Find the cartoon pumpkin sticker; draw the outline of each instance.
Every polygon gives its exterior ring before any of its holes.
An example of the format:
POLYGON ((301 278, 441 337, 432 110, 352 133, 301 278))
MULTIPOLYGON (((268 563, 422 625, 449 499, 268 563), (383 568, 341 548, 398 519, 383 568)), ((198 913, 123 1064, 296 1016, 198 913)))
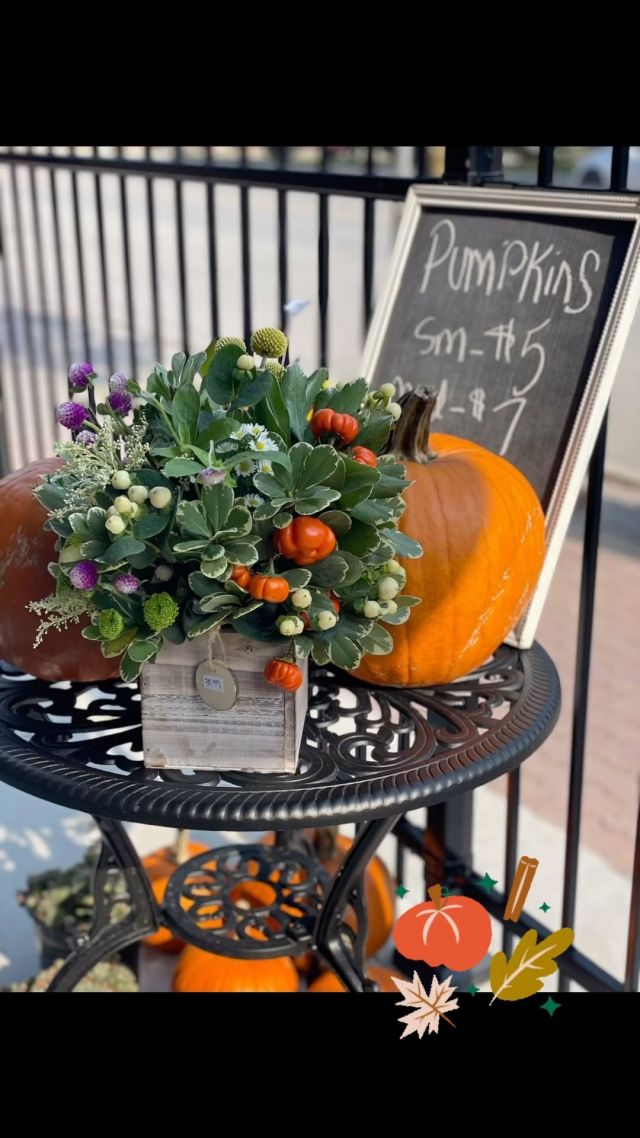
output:
POLYGON ((430 900, 414 906, 401 915, 394 926, 393 937, 395 945, 399 952, 408 959, 421 960, 433 967, 442 965, 454 972, 466 971, 479 963, 488 951, 492 936, 491 920, 485 908, 473 899, 456 895, 443 897, 441 885, 435 885, 428 890, 430 900))

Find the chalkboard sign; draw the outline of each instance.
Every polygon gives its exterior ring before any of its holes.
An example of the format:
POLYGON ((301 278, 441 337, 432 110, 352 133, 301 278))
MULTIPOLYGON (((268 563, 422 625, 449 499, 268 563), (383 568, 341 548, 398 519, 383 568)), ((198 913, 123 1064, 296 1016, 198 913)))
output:
POLYGON ((549 552, 538 592, 518 631, 517 643, 530 643, 552 572, 609 397, 616 368, 639 297, 638 248, 639 198, 616 195, 590 196, 561 192, 414 186, 409 192, 387 289, 377 309, 365 350, 364 373, 373 387, 393 381, 400 394, 418 385, 434 387, 438 394, 433 429, 468 438, 507 458, 529 478, 545 509, 549 552))

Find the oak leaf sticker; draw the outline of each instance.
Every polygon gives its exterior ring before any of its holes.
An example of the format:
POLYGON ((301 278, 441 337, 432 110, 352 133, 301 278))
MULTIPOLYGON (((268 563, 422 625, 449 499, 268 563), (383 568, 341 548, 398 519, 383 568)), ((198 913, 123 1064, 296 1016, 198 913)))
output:
POLYGON ((504 952, 497 952, 492 959, 490 967, 490 985, 495 999, 513 1001, 526 998, 535 994, 543 988, 543 978, 552 974, 557 970, 556 958, 567 950, 572 944, 574 937, 573 929, 566 927, 558 930, 538 943, 536 930, 530 930, 519 940, 508 962, 504 952))

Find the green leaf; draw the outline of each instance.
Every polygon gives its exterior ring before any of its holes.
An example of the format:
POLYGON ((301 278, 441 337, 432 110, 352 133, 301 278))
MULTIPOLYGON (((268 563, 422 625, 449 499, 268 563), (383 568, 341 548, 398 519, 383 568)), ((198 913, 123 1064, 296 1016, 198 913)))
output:
POLYGON ((215 535, 225 527, 234 503, 234 494, 232 488, 221 484, 204 488, 201 499, 211 526, 211 531, 215 535))
POLYGON ((362 445, 376 452, 382 449, 388 440, 394 421, 392 416, 385 412, 373 412, 367 424, 362 428, 354 441, 353 446, 362 445))
POLYGON ((340 590, 345 589, 352 585, 361 578, 363 571, 363 566, 359 557, 344 549, 340 549, 339 555, 341 560, 345 561, 348 567, 347 574, 342 579, 340 583, 340 590))
POLYGON ((199 571, 195 571, 189 574, 188 579, 189 586, 191 590, 196 596, 201 597, 209 596, 220 588, 214 582, 199 571))
POLYGON ((148 376, 146 384, 147 391, 153 395, 159 396, 165 400, 169 400, 171 395, 167 371, 162 365, 155 363, 153 372, 148 376))
POLYGON ((203 464, 192 459, 179 458, 175 458, 166 463, 163 469, 165 474, 170 477, 175 478, 199 474, 203 468, 203 464))
POLYGON ((55 532, 56 534, 65 538, 71 536, 72 532, 72 527, 66 519, 58 518, 57 519, 49 518, 43 528, 55 532))
POLYGON ((160 644, 153 640, 136 640, 128 647, 128 655, 132 660, 143 662, 148 660, 157 654, 160 649, 160 644))
POLYGON ((197 602, 197 607, 200 612, 207 614, 213 612, 222 606, 232 608, 239 606, 241 603, 240 598, 226 591, 210 595, 209 597, 203 598, 197 602))
POLYGON ((352 508, 353 517, 365 522, 379 526, 394 522, 404 511, 405 505, 401 497, 381 498, 373 500, 369 499, 361 502, 352 508))
POLYGON ((326 486, 327 481, 335 472, 339 463, 339 456, 333 447, 325 444, 314 447, 304 443, 298 443, 291 449, 290 454, 292 466, 292 486, 298 496, 303 491, 318 486, 326 486))
POLYGON ((415 540, 398 530, 384 530, 384 537, 392 546, 395 552, 398 556, 410 558, 418 558, 422 556, 423 552, 421 545, 415 540))
POLYGON ((345 475, 341 490, 341 507, 346 510, 351 510, 360 502, 369 497, 375 484, 379 481, 380 476, 377 470, 357 462, 344 454, 342 458, 345 470, 345 475))
POLYGON ((148 488, 152 488, 158 486, 162 486, 173 490, 174 488, 170 480, 157 470, 148 468, 144 468, 136 472, 136 479, 138 483, 148 488))
POLYGON ((103 555, 109 546, 107 541, 90 540, 82 544, 80 548, 83 557, 94 559, 102 558, 103 555))
POLYGON ((176 353, 172 358, 172 364, 171 369, 173 374, 174 382, 176 386, 179 384, 181 376, 186 360, 186 354, 181 352, 182 353, 176 353))
POLYGON ((201 366, 206 362, 206 352, 201 352, 188 358, 183 368, 180 378, 180 383, 184 385, 185 383, 193 384, 195 376, 199 371, 201 366))
POLYGON ((229 614, 226 610, 221 613, 217 613, 207 617, 203 620, 191 626, 187 634, 189 639, 195 638, 221 625, 229 618, 229 614))
POLYGON ((252 407, 266 397, 270 391, 273 384, 277 382, 269 371, 265 371, 257 374, 257 375, 241 385, 236 396, 230 406, 231 410, 242 407, 252 407))
POLYGON ((235 597, 242 599, 247 597, 247 590, 242 588, 238 583, 234 581, 229 577, 224 583, 224 591, 229 594, 231 594, 235 597))
POLYGON ((207 369, 204 386, 207 393, 214 402, 221 405, 229 404, 233 394, 233 374, 237 360, 244 352, 236 345, 228 345, 215 352, 207 369))
POLYGON ((378 546, 380 541, 380 536, 376 527, 354 518, 351 530, 339 539, 340 550, 344 549, 360 558, 364 557, 378 546))
POLYGON ((364 636, 360 643, 364 653, 368 653, 376 655, 389 654, 393 649, 394 643, 391 634, 374 622, 370 632, 364 636))
POLYGON ((240 620, 245 618, 253 612, 263 606, 263 602, 259 600, 253 600, 244 605, 239 612, 236 612, 233 617, 234 621, 240 620))
POLYGON ((185 533, 195 536, 201 536, 210 539, 211 531, 203 506, 199 503, 191 501, 182 501, 178 507, 177 512, 177 516, 178 524, 185 533))
POLYGON ((105 658, 113 658, 121 655, 136 635, 136 629, 126 629, 121 635, 114 639, 109 641, 102 641, 101 649, 102 653, 105 658))
POLYGON ((176 623, 163 631, 163 639, 173 644, 180 645, 185 642, 185 634, 184 630, 179 623, 176 623))
POLYGON ((205 561, 201 562, 201 571, 204 576, 213 579, 218 579, 222 577, 227 570, 228 564, 228 558, 225 556, 211 561, 205 561))
POLYGON ((282 438, 285 446, 289 447, 291 429, 290 424, 290 416, 282 394, 280 383, 275 381, 264 399, 255 406, 254 417, 257 422, 266 427, 270 434, 277 434, 282 438))
POLYGON ((33 492, 38 501, 43 505, 45 509, 51 512, 63 508, 66 503, 67 492, 63 487, 47 482, 36 487, 33 492))
POLYGON ((290 524, 293 519, 293 514, 286 512, 280 512, 273 519, 273 524, 276 529, 284 528, 290 524))
POLYGON ((337 412, 354 415, 359 411, 368 391, 367 381, 361 377, 351 382, 347 383, 336 389, 325 389, 320 392, 316 401, 316 409, 328 407, 337 412))
POLYGON ((340 510, 327 510, 318 518, 331 528, 336 535, 341 536, 345 534, 351 529, 352 521, 348 514, 340 510))
POLYGON ((402 478, 390 477, 381 472, 381 476, 372 488, 371 495, 372 499, 393 497, 402 494, 403 491, 412 484, 411 480, 402 478))
POLYGON ((225 542, 225 549, 227 558, 237 564, 244 565, 250 565, 255 563, 258 559, 258 554, 255 545, 243 542, 225 542))
POLYGON ((225 522, 225 528, 218 531, 216 536, 221 540, 229 537, 238 536, 242 536, 250 532, 252 525, 252 520, 250 511, 245 506, 234 506, 230 512, 225 522))
POLYGON ((92 536, 96 538, 102 538, 105 533, 105 524, 107 516, 107 511, 99 507, 91 507, 87 514, 86 521, 88 528, 91 532, 92 536))
POLYGON ((73 532, 81 537, 85 540, 91 539, 92 535, 87 523, 85 515, 77 512, 69 515, 68 520, 72 528, 73 532))
POLYGON ((176 390, 171 407, 171 414, 174 425, 181 443, 191 443, 196 441, 198 420, 200 412, 200 395, 191 384, 186 384, 176 390))
POLYGON ((307 658, 312 650, 314 638, 301 634, 293 638, 295 647, 296 655, 299 658, 307 658))
POLYGON ((298 513, 304 515, 313 514, 325 509, 329 505, 340 497, 340 492, 326 487, 316 486, 310 490, 304 491, 302 496, 295 498, 295 506, 298 513))
POLYGON ((224 441, 230 438, 233 432, 238 428, 238 421, 230 418, 222 418, 211 422, 198 434, 197 441, 198 447, 207 448, 210 442, 216 444, 224 441))
POLYGON ((128 536, 123 536, 113 541, 101 559, 103 563, 108 565, 115 564, 128 559, 132 555, 139 554, 145 551, 145 547, 143 543, 132 537, 128 536))
POLYGON ((102 636, 97 625, 88 625, 82 629, 81 634, 84 639, 91 641, 101 640, 102 636))
POLYGON ((154 564, 157 559, 157 553, 150 549, 145 548, 144 552, 138 555, 131 555, 128 559, 130 565, 133 569, 138 570, 146 568, 154 564))
POLYGON ((331 663, 331 658, 329 642, 323 640, 318 637, 314 637, 311 653, 313 660, 320 665, 325 665, 331 663))
POLYGON ((313 408, 317 395, 328 376, 326 369, 319 369, 308 378, 298 364, 289 365, 279 385, 283 401, 287 409, 292 433, 301 442, 308 430, 307 413, 313 408))
POLYGON ((345 670, 349 670, 357 667, 361 660, 363 654, 361 648, 352 640, 347 636, 343 634, 339 634, 329 641, 329 651, 331 662, 345 670))
POLYGON ((173 545, 173 551, 180 554, 194 552, 206 548, 208 542, 204 539, 191 539, 186 541, 182 541, 173 545))
POLYGON ((297 568, 284 571, 279 574, 287 580, 291 589, 304 588, 311 579, 312 575, 310 570, 302 568, 297 568))
POLYGON ((334 553, 320 561, 316 562, 311 571, 311 580, 314 585, 323 588, 330 588, 341 583, 344 579, 347 573, 348 567, 346 561, 338 554, 334 553))
POLYGON ((134 532, 136 537, 141 540, 146 540, 162 532, 168 526, 170 515, 163 514, 154 512, 142 517, 137 523, 134 528, 134 532))
POLYGON ((267 501, 259 505, 254 512, 254 519, 257 521, 263 521, 268 520, 278 513, 280 508, 279 506, 267 501))
POLYGON ((398 611, 394 614, 390 614, 382 615, 379 619, 386 624, 394 625, 401 625, 407 622, 410 617, 410 608, 398 608, 398 611))
POLYGON ((279 498, 286 494, 286 489, 275 475, 258 473, 253 476, 254 485, 259 492, 270 498, 279 498))
POLYGON ((217 339, 213 339, 210 343, 204 353, 205 358, 199 367, 199 374, 205 379, 215 354, 217 339))
POLYGON ((123 680, 130 683, 135 681, 139 677, 143 662, 133 660, 127 651, 122 658, 120 665, 120 674, 123 680))

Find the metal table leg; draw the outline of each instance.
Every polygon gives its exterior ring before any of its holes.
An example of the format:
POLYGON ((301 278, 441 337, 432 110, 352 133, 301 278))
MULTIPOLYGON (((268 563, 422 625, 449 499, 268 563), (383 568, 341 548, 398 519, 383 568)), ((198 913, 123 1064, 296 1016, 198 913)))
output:
POLYGON ((366 976, 365 948, 367 931, 367 917, 364 899, 364 874, 368 864, 386 835, 398 821, 399 815, 371 821, 365 824, 357 834, 353 843, 330 886, 322 906, 314 938, 316 950, 343 983, 350 992, 377 991, 377 984, 366 976), (354 909, 357 919, 357 929, 355 933, 344 922, 344 915, 348 904, 354 909))
POLYGON ((149 881, 138 856, 121 823, 114 820, 94 817, 102 835, 102 849, 94 872, 93 891, 95 902, 95 915, 90 935, 77 937, 75 947, 49 986, 48 992, 70 992, 97 963, 159 928, 158 912, 149 881), (108 893, 106 886, 117 872, 125 878, 126 898, 108 893), (131 906, 125 917, 119 921, 110 921, 114 906, 124 900, 131 906))

